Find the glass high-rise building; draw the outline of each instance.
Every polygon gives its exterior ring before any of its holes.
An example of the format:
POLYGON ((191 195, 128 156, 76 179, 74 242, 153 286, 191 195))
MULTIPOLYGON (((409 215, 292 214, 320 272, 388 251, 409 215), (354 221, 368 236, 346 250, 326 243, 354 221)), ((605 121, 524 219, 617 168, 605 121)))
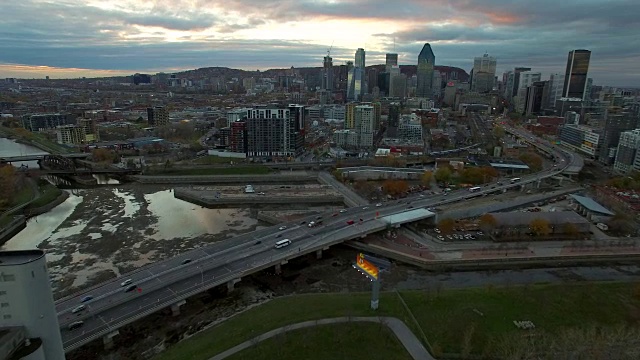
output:
POLYGON ((564 81, 563 92, 563 97, 570 98, 578 98, 583 99, 585 94, 585 89, 587 84, 588 72, 591 51, 587 50, 573 50, 568 53, 568 58, 564 81))
POLYGON ((494 86, 494 82, 496 71, 497 61, 495 57, 492 57, 485 53, 482 57, 475 57, 474 60, 473 74, 471 86, 471 91, 482 93, 487 92, 492 90, 494 86))
POLYGON ((394 53, 388 53, 386 54, 385 71, 389 73, 389 69, 394 66, 397 66, 398 64, 398 54, 394 53))
POLYGON ((435 56, 429 43, 426 43, 423 47, 418 57, 417 76, 416 97, 432 97, 433 93, 433 81, 435 56))

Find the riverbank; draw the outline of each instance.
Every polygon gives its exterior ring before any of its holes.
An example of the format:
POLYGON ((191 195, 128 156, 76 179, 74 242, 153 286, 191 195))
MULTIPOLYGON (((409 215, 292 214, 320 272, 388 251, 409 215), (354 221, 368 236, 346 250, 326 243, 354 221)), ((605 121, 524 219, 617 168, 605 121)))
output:
POLYGON ((43 135, 29 132, 22 128, 8 128, 0 125, 0 137, 2 137, 16 141, 18 143, 31 146, 49 153, 72 153, 74 150, 51 141, 43 135))

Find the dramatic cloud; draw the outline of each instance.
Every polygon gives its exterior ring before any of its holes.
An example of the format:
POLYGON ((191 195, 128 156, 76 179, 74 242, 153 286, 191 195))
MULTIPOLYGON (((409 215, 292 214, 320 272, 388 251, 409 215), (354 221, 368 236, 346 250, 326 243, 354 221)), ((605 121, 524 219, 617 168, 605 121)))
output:
POLYGON ((20 0, 3 2, 0 23, 0 76, 44 76, 61 77, 103 75, 178 70, 210 66, 224 66, 248 69, 299 66, 319 66, 329 47, 336 64, 352 59, 357 47, 366 47, 368 64, 383 63, 385 52, 398 52, 401 64, 414 64, 424 42, 431 43, 438 64, 456 66, 469 70, 474 57, 487 52, 498 58, 499 72, 517 66, 529 66, 544 73, 563 72, 568 50, 582 48, 590 49, 592 53, 590 73, 596 83, 623 86, 640 86, 640 36, 640 3, 636 0, 540 0, 533 2, 529 0, 260 0, 20 0))

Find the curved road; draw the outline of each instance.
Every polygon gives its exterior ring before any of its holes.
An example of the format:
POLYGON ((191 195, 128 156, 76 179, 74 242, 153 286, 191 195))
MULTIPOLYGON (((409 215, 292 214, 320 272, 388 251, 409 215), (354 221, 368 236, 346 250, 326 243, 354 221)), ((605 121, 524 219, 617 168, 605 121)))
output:
POLYGON ((352 322, 372 322, 386 325, 395 334, 412 358, 416 360, 435 360, 404 322, 397 318, 393 317, 338 317, 311 321, 307 321, 290 325, 272 330, 233 347, 209 359, 210 360, 222 360, 254 345, 260 342, 290 331, 322 325, 352 322))

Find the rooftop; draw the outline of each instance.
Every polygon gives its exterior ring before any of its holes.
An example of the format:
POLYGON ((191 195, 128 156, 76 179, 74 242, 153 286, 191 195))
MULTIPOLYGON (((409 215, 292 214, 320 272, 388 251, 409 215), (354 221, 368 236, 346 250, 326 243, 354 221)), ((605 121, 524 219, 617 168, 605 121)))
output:
POLYGON ((560 211, 556 212, 535 212, 537 213, 524 212, 491 213, 491 214, 499 224, 505 224, 517 226, 528 225, 533 219, 541 219, 545 220, 551 224, 560 224, 569 223, 573 224, 588 223, 588 220, 584 218, 575 212, 571 211, 560 211))
POLYGON ((19 265, 29 263, 37 260, 43 257, 46 254, 41 250, 36 250, 28 250, 6 251, 0 251, 0 266, 4 266, 19 265))
POLYGON ((588 197, 576 195, 571 194, 571 197, 581 205, 586 208, 590 211, 606 215, 615 215, 615 214, 598 203, 594 200, 588 197))

